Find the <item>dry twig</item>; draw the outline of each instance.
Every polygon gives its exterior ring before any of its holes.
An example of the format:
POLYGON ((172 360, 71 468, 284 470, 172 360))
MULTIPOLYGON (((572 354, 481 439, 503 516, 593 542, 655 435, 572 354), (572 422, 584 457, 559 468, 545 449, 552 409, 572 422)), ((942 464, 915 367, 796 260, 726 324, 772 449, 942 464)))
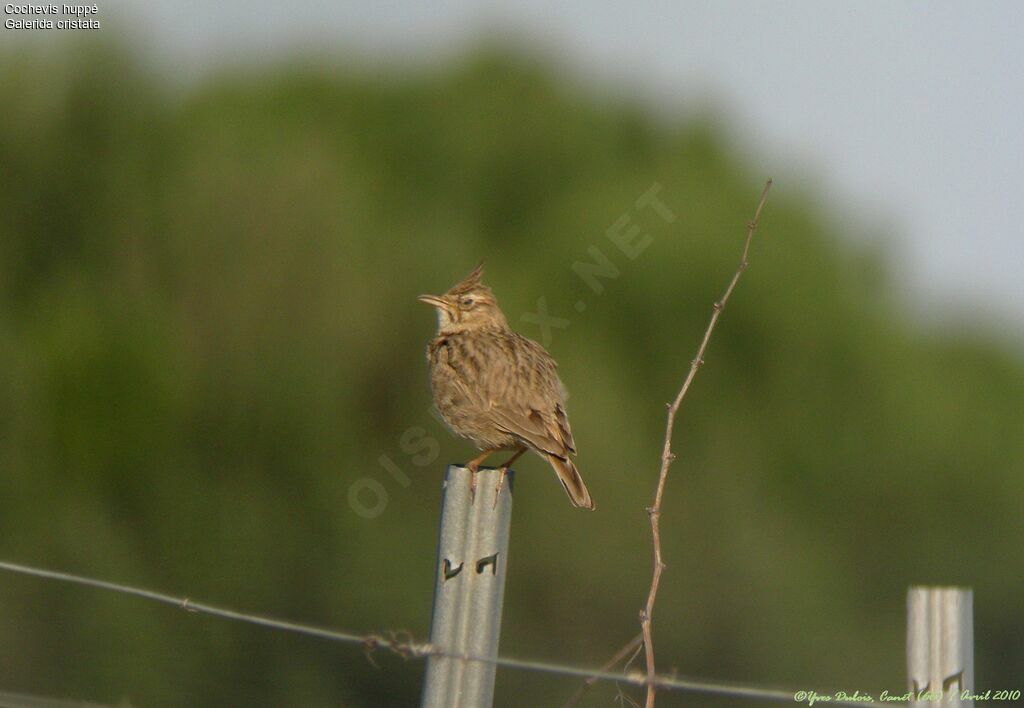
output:
POLYGON ((739 264, 724 294, 713 306, 713 312, 694 360, 684 381, 673 402, 668 405, 667 421, 659 476, 653 505, 647 509, 651 524, 654 562, 651 584, 645 606, 640 613, 640 617, 647 672, 647 683, 646 708, 654 708, 657 677, 652 632, 652 616, 661 576, 665 566, 662 560, 660 529, 660 517, 663 495, 670 465, 676 457, 670 448, 676 414, 685 395, 702 364, 710 338, 720 316, 748 263, 748 254, 751 241, 758 224, 772 182, 769 178, 763 189, 753 217, 749 224, 746 238, 739 264))
MULTIPOLYGON (((607 662, 597 671, 602 672, 610 671, 631 652, 639 650, 642 644, 643 639, 642 634, 638 634, 628 643, 623 647, 607 662)), ((573 708, 583 697, 586 693, 600 678, 597 674, 586 679, 583 683, 576 691, 566 702, 562 708, 573 708)))

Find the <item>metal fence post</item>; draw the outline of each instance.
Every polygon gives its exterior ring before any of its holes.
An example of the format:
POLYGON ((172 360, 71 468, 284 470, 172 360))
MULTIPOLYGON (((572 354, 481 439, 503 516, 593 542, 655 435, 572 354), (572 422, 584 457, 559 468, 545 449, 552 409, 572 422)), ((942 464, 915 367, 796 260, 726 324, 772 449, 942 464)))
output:
POLYGON ((491 706, 493 700, 496 666, 490 662, 457 657, 497 658, 511 514, 513 471, 509 471, 500 494, 494 499, 498 476, 497 470, 481 468, 478 473, 475 500, 470 496, 470 472, 464 467, 449 465, 445 476, 441 515, 434 600, 430 643, 446 654, 428 657, 422 708, 474 708, 491 706))
POLYGON ((975 691, 973 657, 973 601, 971 589, 917 586, 908 589, 907 653, 909 689, 913 694, 910 704, 946 706, 974 706, 970 696, 975 691), (966 691, 966 699, 960 698, 966 691))

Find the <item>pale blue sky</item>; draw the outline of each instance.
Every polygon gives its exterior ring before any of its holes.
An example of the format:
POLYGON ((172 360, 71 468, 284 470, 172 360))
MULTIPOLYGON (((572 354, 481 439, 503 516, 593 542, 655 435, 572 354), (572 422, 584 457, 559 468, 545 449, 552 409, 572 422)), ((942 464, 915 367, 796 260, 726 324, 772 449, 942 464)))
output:
POLYGON ((535 43, 570 69, 596 83, 638 95, 660 109, 683 110, 709 98, 722 110, 763 173, 775 175, 783 189, 787 183, 815 184, 845 231, 865 232, 890 240, 911 299, 930 313, 988 314, 1014 331, 1024 319, 1024 2, 877 1, 844 3, 809 0, 610 3, 606 0, 560 2, 518 1, 269 2, 264 0, 110 0, 99 3, 106 29, 125 27, 188 80, 226 62, 267 61, 311 48, 344 56, 361 55, 368 62, 422 62, 448 57, 490 32, 535 43))

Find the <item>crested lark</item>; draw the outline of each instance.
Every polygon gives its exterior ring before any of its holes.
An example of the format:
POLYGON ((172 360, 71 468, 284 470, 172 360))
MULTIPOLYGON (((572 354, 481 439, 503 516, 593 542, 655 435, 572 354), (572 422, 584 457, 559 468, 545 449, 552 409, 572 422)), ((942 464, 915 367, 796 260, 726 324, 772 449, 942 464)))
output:
POLYGON ((570 456, 576 452, 565 408, 566 391, 556 373, 556 363, 539 344, 520 335, 510 328, 491 290, 481 282, 482 263, 462 281, 440 296, 422 295, 418 299, 435 307, 438 315, 438 331, 427 347, 434 403, 453 433, 471 441, 482 453, 465 466, 471 470, 474 488, 477 469, 489 455, 501 450, 512 450, 515 454, 500 467, 498 490, 511 463, 528 449, 537 453, 551 464, 574 506, 593 509, 594 505, 586 486, 570 456))

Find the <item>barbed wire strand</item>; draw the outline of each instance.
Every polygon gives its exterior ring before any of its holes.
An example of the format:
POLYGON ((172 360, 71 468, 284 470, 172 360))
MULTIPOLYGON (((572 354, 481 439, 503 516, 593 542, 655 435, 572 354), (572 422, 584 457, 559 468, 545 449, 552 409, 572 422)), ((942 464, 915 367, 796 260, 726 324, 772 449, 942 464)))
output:
MULTIPOLYGON (((119 593, 177 607, 187 611, 333 641, 361 645, 368 654, 378 649, 386 649, 404 658, 424 658, 436 656, 467 661, 487 662, 508 669, 575 677, 596 681, 621 682, 645 688, 651 680, 645 673, 638 670, 626 673, 591 669, 554 663, 505 657, 487 657, 450 652, 429 643, 399 639, 409 634, 402 632, 388 632, 381 634, 362 634, 331 629, 242 612, 142 588, 0 560, 0 570, 119 593)), ((671 676, 654 676, 654 684, 660 689, 692 692, 791 703, 798 692, 671 676)), ((861 701, 831 700, 832 705, 870 706, 874 704, 861 701)))

